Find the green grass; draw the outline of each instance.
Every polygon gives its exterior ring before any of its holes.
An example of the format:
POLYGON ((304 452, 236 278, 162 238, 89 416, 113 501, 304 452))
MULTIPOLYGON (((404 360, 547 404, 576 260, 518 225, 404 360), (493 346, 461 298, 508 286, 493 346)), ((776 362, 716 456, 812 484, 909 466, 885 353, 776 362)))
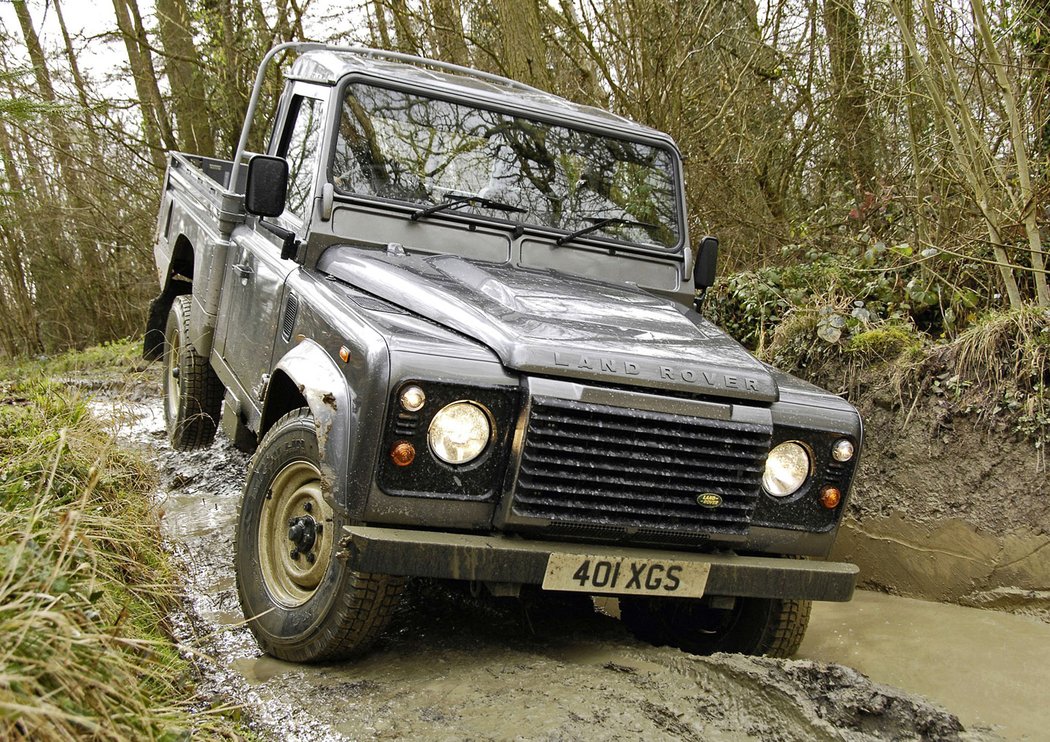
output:
POLYGON ((0 637, 0 739, 139 739, 232 738, 241 736, 230 717, 199 711, 208 705, 194 695, 192 665, 180 656, 165 630, 166 617, 176 606, 175 575, 164 551, 149 494, 157 484, 154 470, 141 456, 121 449, 111 435, 89 412, 83 392, 49 378, 89 372, 115 374, 139 368, 128 342, 45 361, 23 361, 0 368, 0 637))

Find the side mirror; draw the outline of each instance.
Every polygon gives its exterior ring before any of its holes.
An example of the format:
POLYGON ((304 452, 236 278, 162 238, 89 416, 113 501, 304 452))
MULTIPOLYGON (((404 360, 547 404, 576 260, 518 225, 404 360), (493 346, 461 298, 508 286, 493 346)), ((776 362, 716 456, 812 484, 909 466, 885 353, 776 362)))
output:
POLYGON ((695 263, 693 267, 693 275, 695 295, 694 300, 694 307, 697 312, 701 311, 706 292, 715 283, 718 251, 719 244, 717 238, 709 235, 701 239, 695 263))
POLYGON ((248 213, 266 217, 276 217, 283 213, 285 209, 289 176, 289 166, 284 158, 265 155, 254 155, 249 159, 245 193, 245 208, 248 213))
POLYGON ((716 268, 719 244, 718 239, 711 236, 707 236, 701 239, 696 261, 693 270, 694 285, 697 290, 705 290, 714 284, 716 276, 716 268))

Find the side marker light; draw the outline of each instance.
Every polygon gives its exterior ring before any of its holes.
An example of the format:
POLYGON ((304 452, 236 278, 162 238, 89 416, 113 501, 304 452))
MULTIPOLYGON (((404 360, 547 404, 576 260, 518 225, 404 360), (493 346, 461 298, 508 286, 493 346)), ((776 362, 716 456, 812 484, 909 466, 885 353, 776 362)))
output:
POLYGON ((820 501, 823 506, 830 510, 835 508, 840 504, 842 497, 841 492, 838 488, 831 486, 826 486, 821 490, 820 501))
POLYGON ((853 458, 855 450, 853 443, 845 438, 837 441, 832 450, 833 457, 836 461, 843 462, 848 462, 853 458))
POLYGON ((422 409, 426 401, 426 395, 421 387, 414 385, 406 387, 401 393, 400 398, 400 403, 403 409, 410 412, 417 412, 422 409))
POLYGON ((408 466, 413 463, 416 453, 414 446, 410 443, 406 441, 400 441, 393 446, 390 455, 393 462, 396 466, 403 467, 408 466))

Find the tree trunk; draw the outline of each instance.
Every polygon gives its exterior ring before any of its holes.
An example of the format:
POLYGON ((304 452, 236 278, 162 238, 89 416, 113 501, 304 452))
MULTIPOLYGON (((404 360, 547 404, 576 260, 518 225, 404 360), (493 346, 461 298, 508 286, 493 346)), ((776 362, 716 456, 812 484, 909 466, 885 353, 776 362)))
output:
POLYGON ((98 152, 98 134, 96 130, 93 113, 87 95, 87 84, 81 72, 67 27, 62 13, 60 0, 53 0, 53 5, 63 39, 66 58, 70 68, 85 124, 92 144, 92 152, 98 152))
POLYGON ((430 4, 434 35, 434 41, 439 57, 444 60, 461 65, 468 65, 470 61, 463 29, 463 22, 460 4, 459 0, 431 0, 430 4))
POLYGON ((160 116, 152 90, 156 83, 149 78, 149 71, 143 59, 137 36, 125 0, 112 0, 118 26, 125 45, 142 115, 145 142, 150 151, 155 170, 159 173, 163 173, 165 166, 165 144, 162 138, 159 120, 160 116))
POLYGON ((171 130, 171 121, 166 109, 166 105, 159 88, 159 77, 154 66, 151 48, 149 41, 136 0, 125 0, 131 15, 135 36, 140 52, 140 58, 151 101, 155 109, 161 135, 167 149, 176 149, 177 144, 171 130))
POLYGON ((1019 34, 1028 80, 1028 98, 1031 110, 1031 121, 1035 135, 1033 144, 1035 159, 1044 161, 1050 157, 1050 5, 1044 0, 1023 0, 1019 11, 1019 34))
POLYGON ((992 190, 987 178, 985 164, 990 158, 987 142, 979 138, 956 73, 946 55, 942 30, 938 27, 932 0, 923 0, 923 15, 928 37, 931 41, 928 58, 921 53, 914 35, 906 23, 904 14, 898 2, 891 0, 890 6, 898 21, 903 39, 914 62, 942 127, 951 141, 953 157, 964 177, 964 181, 985 222, 989 240, 1011 308, 1019 308, 1022 304, 1019 286, 1002 241, 1001 216, 998 206, 992 203, 992 190), (948 108, 948 93, 954 98, 955 108, 948 108))
POLYGON ((397 51, 409 54, 418 54, 420 50, 418 41, 414 32, 411 11, 406 0, 389 0, 395 26, 397 51))
POLYGON ((860 24, 852 0, 825 0, 823 18, 828 41, 833 93, 835 102, 836 131, 840 153, 847 175, 852 178, 858 198, 876 191, 876 145, 868 104, 868 94, 860 24))
POLYGON ((1011 148, 1014 154, 1019 192, 1014 204, 1020 212, 1019 217, 1024 224, 1029 243, 1031 264, 1036 288, 1037 301, 1040 306, 1050 306, 1050 298, 1044 266, 1044 257, 1039 228, 1037 224, 1025 134, 1017 103, 1018 98, 1004 62, 995 44, 982 0, 971 0, 976 26, 984 43, 995 78, 1000 88, 1011 132, 1011 148))
MULTIPOLYGON (((58 102, 40 42, 27 7, 24 0, 17 0, 13 3, 33 67, 34 76, 41 100, 54 105, 58 102)), ((56 158, 63 177, 74 184, 78 177, 78 173, 72 158, 72 145, 60 112, 52 111, 48 115, 51 138, 54 145, 56 158)))
POLYGON ((215 156, 215 143, 209 112, 209 102, 205 91, 200 54, 194 43, 191 19, 185 0, 157 0, 156 7, 159 35, 165 56, 165 70, 172 92, 172 104, 178 127, 180 149, 207 156, 215 156))
POLYGON ((39 244, 39 236, 35 234, 36 224, 31 215, 19 214, 22 205, 28 202, 31 197, 24 192, 24 185, 16 164, 18 160, 13 153, 7 129, 0 122, 0 159, 3 163, 5 179, 11 192, 10 205, 14 223, 21 234, 6 234, 2 242, 2 271, 7 274, 9 288, 12 294, 9 308, 4 316, 16 325, 9 351, 35 353, 44 351, 36 316, 32 279, 26 270, 28 266, 21 247, 39 244), (22 342, 13 342, 17 337, 22 342))
MULTIPOLYGON (((923 127, 922 97, 919 87, 920 82, 913 57, 909 54, 906 43, 901 41, 901 56, 904 66, 905 87, 904 96, 907 109, 908 133, 908 141, 914 181, 914 219, 916 245, 923 246, 930 244, 926 213, 926 204, 927 190, 925 166, 927 158, 920 145, 923 127)), ((914 37, 914 9, 911 0, 903 0, 901 7, 902 21, 908 32, 914 37)))
POLYGON ((376 30, 378 34, 378 38, 379 46, 383 49, 388 50, 392 49, 390 33, 386 17, 386 12, 381 0, 372 0, 373 14, 376 24, 376 30))
POLYGON ((547 68, 545 44, 542 35, 542 27, 538 0, 496 0, 495 5, 502 34, 503 63, 506 74, 510 77, 542 89, 550 89, 550 76, 547 68))

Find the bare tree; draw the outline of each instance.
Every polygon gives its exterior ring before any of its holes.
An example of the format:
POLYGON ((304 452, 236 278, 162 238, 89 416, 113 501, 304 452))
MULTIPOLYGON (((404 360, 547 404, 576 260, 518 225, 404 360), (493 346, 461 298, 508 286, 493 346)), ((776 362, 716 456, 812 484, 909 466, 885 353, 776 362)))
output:
POLYGON ((502 62, 504 74, 543 89, 550 89, 550 75, 547 67, 546 50, 538 0, 495 0, 495 6, 502 38, 502 62))
POLYGON ((185 0, 157 0, 156 7, 159 36, 164 52, 164 70, 172 89, 172 105, 177 123, 179 148, 212 157, 216 154, 213 127, 209 117, 209 103, 204 82, 205 72, 199 51, 194 43, 191 16, 185 0))
POLYGON ((824 0, 823 16, 828 42, 836 124, 835 133, 839 145, 840 155, 847 174, 852 178, 859 197, 876 190, 876 142, 868 104, 867 81, 860 24, 852 0, 824 0))

